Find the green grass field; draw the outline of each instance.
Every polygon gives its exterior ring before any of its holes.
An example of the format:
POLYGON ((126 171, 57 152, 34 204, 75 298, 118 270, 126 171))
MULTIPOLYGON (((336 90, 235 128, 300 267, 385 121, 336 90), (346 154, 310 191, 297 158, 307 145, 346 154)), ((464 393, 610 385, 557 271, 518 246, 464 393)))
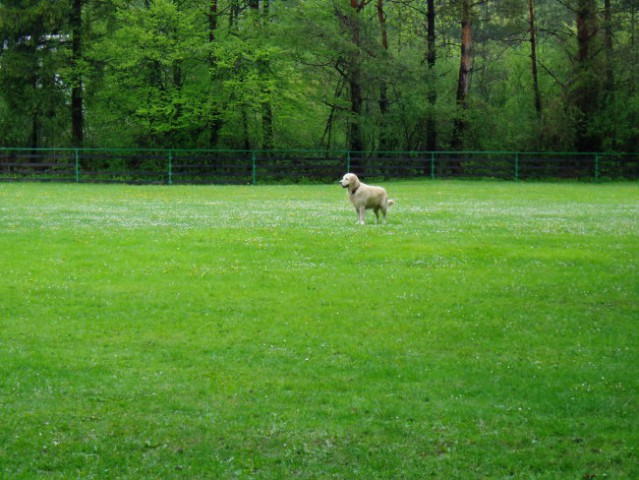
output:
POLYGON ((44 184, 0 184, 0 478, 5 479, 551 479, 634 479, 639 471, 639 184, 545 184, 425 181, 385 183, 396 204, 390 211, 388 224, 359 226, 344 191, 336 185, 303 186, 151 187, 44 184))

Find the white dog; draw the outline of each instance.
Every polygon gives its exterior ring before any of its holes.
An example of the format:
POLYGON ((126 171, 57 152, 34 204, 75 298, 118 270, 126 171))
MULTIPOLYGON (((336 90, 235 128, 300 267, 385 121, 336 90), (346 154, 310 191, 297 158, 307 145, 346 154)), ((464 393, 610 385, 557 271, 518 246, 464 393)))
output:
POLYGON ((366 209, 373 209, 379 223, 379 212, 382 211, 383 222, 386 223, 386 215, 388 207, 394 204, 394 200, 388 198, 386 190, 381 187, 368 185, 360 181, 356 175, 352 173, 346 173, 339 184, 344 188, 348 188, 349 197, 354 206, 358 216, 358 223, 362 225, 365 224, 365 215, 366 209))

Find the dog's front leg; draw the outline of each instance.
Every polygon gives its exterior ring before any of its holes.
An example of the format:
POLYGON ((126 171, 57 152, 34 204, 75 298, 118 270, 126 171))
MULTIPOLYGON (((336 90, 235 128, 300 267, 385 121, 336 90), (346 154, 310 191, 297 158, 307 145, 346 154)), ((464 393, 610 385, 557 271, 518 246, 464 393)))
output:
POLYGON ((365 216, 366 210, 365 206, 360 206, 358 210, 358 222, 360 225, 364 225, 365 223, 365 216))

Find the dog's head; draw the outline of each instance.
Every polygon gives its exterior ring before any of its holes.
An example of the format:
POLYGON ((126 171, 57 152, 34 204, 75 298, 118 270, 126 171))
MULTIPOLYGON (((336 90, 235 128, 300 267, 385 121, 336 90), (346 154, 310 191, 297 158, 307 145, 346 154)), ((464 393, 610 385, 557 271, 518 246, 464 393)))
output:
POLYGON ((348 187, 354 188, 359 184, 359 180, 357 176, 355 174, 351 173, 346 173, 348 174, 345 174, 340 182, 340 185, 344 188, 350 188, 348 187))

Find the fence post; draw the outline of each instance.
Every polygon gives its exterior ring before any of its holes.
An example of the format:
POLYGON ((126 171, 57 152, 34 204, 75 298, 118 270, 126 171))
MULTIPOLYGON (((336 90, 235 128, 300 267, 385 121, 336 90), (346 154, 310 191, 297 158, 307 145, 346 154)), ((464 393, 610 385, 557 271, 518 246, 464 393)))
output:
POLYGON ((350 151, 348 151, 347 154, 347 161, 346 172, 350 172, 351 170, 351 160, 350 151))
POLYGON ((173 180, 172 178, 173 174, 172 170, 173 164, 172 166, 173 160, 173 150, 169 148, 168 155, 168 185, 172 185, 173 184, 173 180))
POLYGON ((514 178, 516 182, 517 181, 519 180, 519 167, 520 159, 518 151, 516 154, 515 152, 515 174, 514 178))
POLYGON ((598 182, 599 180, 600 173, 599 154, 597 153, 595 153, 594 162, 595 160, 595 172, 594 170, 595 176, 595 181, 598 182))
POLYGON ((75 179, 75 183, 79 183, 80 179, 80 170, 79 153, 79 149, 75 147, 74 154, 74 167, 75 179))
POLYGON ((256 185, 257 181, 256 170, 256 155, 255 150, 251 150, 252 158, 252 185, 256 185))

